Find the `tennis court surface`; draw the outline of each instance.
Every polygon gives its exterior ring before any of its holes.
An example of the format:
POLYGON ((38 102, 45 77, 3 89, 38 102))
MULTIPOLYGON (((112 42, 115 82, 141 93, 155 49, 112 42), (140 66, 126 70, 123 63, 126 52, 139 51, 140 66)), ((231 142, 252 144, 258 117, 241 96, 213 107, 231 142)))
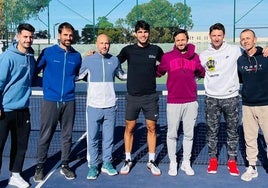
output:
MULTIPOLYGON (((161 91, 164 86, 158 87, 160 98, 159 102, 160 108, 160 114, 157 131, 157 161, 162 172, 162 176, 154 176, 147 170, 146 165, 148 158, 147 150, 145 121, 142 113, 138 120, 134 138, 133 155, 135 164, 129 175, 124 175, 110 176, 101 173, 96 180, 86 180, 88 169, 86 158, 85 109, 86 96, 84 84, 78 84, 76 99, 77 103, 76 108, 76 117, 73 135, 73 143, 70 167, 76 172, 77 178, 74 180, 67 180, 59 173, 60 159, 60 133, 58 129, 52 141, 48 155, 45 172, 48 174, 44 182, 36 183, 33 181, 36 159, 37 144, 39 133, 39 110, 42 97, 39 91, 35 91, 31 99, 31 104, 30 108, 31 112, 32 129, 22 175, 25 179, 29 181, 32 187, 70 188, 75 187, 110 188, 134 188, 138 187, 149 188, 201 187, 208 188, 213 187, 220 188, 243 187, 268 188, 268 170, 267 147, 265 143, 261 132, 259 133, 258 144, 259 144, 258 167, 259 176, 250 182, 244 182, 238 177, 230 176, 227 167, 226 134, 224 121, 222 119, 219 135, 218 149, 219 151, 219 166, 217 174, 209 174, 206 172, 208 161, 208 151, 205 138, 206 130, 204 97, 201 93, 198 98, 199 106, 199 113, 195 132, 194 145, 192 155, 192 162, 195 172, 195 176, 187 176, 181 169, 176 177, 172 177, 167 174, 169 163, 166 145, 166 134, 167 130, 166 119, 166 97, 161 91)), ((124 156, 124 144, 123 140, 124 124, 125 100, 125 89, 117 86, 118 108, 117 121, 115 130, 114 151, 113 153, 114 159, 113 163, 117 170, 120 170, 124 156)), ((3 164, 0 176, 0 188, 7 186, 10 173, 8 169, 9 161, 9 149, 10 145, 9 141, 6 145, 3 156, 3 164)), ((242 124, 239 128, 240 139, 239 141, 238 168, 242 174, 245 170, 246 161, 245 156, 245 145, 243 137, 242 124)), ((178 162, 182 161, 182 148, 181 143, 184 130, 180 129, 178 143, 178 162)), ((101 152, 101 143, 98 148, 101 152)))

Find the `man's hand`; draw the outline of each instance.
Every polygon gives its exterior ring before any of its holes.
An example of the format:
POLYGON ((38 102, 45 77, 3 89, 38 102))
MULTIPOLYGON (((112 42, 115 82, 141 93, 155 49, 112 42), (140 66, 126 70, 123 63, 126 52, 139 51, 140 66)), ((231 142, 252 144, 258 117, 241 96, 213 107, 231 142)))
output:
POLYGON ((94 50, 90 50, 85 54, 88 56, 94 55, 93 54, 97 51, 94 50))
POLYGON ((263 55, 264 57, 268 57, 268 48, 267 45, 264 49, 263 47, 263 55))

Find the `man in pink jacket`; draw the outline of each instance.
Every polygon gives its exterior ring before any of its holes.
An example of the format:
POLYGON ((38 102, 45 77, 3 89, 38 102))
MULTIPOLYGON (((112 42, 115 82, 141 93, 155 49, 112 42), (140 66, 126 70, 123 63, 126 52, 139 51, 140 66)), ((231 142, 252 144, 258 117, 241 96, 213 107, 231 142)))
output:
POLYGON ((194 171, 191 166, 190 161, 193 142, 194 130, 194 125, 195 125, 198 112, 197 93, 197 87, 196 78, 202 78, 205 74, 205 70, 202 66, 199 57, 195 52, 195 46, 192 44, 188 44, 189 37, 187 31, 182 29, 178 29, 173 36, 175 44, 173 50, 164 54, 158 67, 157 72, 157 76, 161 76, 168 72, 167 83, 166 83, 168 92, 167 99, 167 121, 168 125, 167 138, 167 146, 170 162, 168 174, 172 176, 177 176, 177 160, 176 156, 177 148, 178 131, 181 120, 183 123, 184 136, 183 139, 183 159, 181 169, 188 175, 194 175, 194 171))

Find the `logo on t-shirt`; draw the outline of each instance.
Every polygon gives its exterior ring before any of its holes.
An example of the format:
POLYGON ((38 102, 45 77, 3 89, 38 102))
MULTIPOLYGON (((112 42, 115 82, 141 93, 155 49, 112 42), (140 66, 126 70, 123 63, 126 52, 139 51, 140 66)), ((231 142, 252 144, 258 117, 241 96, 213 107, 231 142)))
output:
POLYGON ((149 59, 155 59, 157 57, 154 55, 149 55, 149 59))
POLYGON ((209 57, 207 63, 206 61, 206 66, 208 70, 208 71, 212 72, 216 71, 215 70, 216 61, 212 58, 214 57, 209 57))

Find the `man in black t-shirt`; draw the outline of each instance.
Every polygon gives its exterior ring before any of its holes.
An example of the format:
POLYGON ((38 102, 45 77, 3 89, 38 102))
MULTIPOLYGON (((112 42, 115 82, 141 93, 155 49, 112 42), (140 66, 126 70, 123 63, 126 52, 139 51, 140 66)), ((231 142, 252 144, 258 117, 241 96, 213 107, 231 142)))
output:
POLYGON ((158 118, 158 108, 159 110, 158 102, 159 98, 156 92, 156 65, 157 61, 160 61, 163 54, 163 50, 157 46, 149 43, 150 25, 144 21, 142 20, 136 22, 135 29, 135 35, 137 39, 137 44, 129 45, 122 49, 118 56, 119 61, 122 63, 127 60, 128 66, 127 89, 128 93, 126 97, 127 101, 126 106, 126 112, 125 116, 126 120, 126 126, 124 136, 126 161, 120 171, 121 174, 128 174, 132 166, 131 153, 133 142, 133 134, 137 119, 141 110, 142 110, 146 120, 147 131, 147 138, 149 154, 149 160, 146 167, 151 171, 153 175, 161 175, 161 171, 158 167, 155 162, 156 138, 156 122, 158 118))

